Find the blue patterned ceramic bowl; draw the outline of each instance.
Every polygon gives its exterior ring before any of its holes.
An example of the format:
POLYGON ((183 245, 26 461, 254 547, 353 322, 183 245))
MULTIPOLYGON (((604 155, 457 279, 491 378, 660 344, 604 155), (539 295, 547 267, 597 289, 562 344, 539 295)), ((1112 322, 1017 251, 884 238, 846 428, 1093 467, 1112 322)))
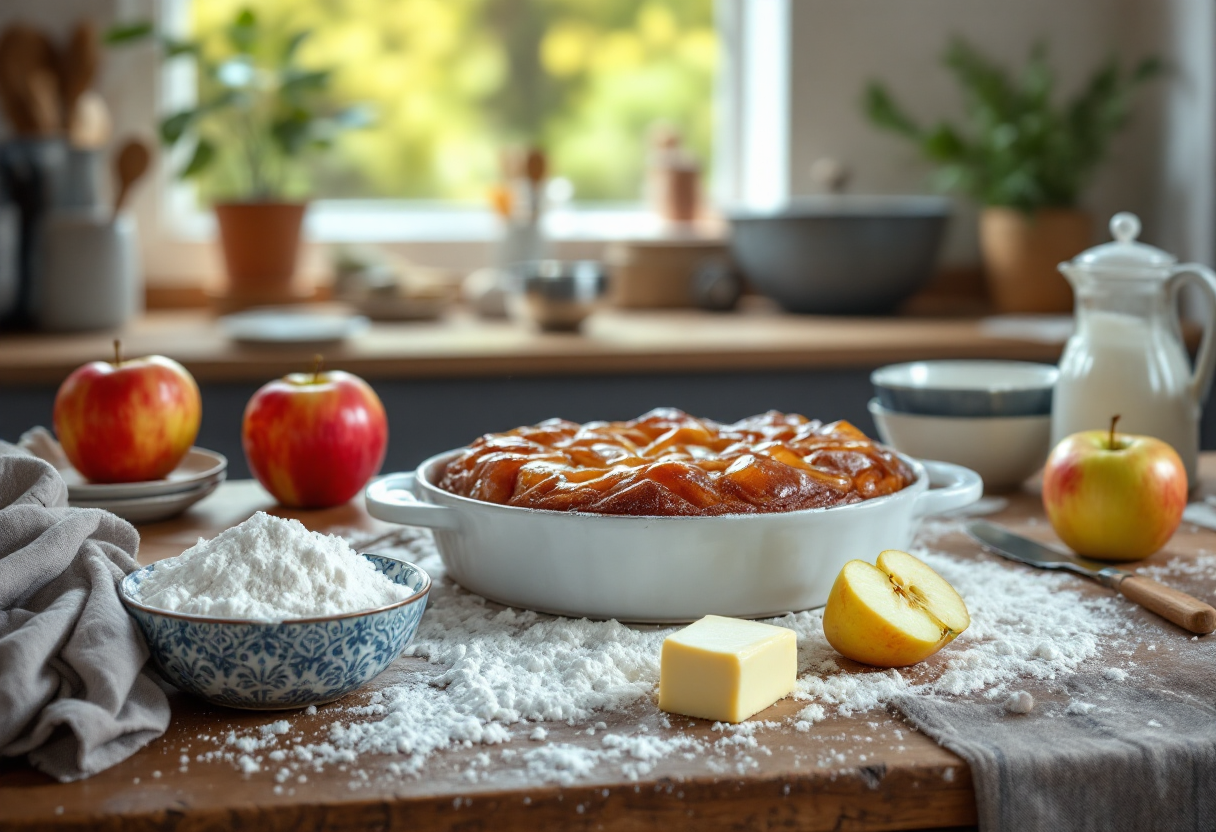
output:
POLYGON ((143 605, 137 600, 139 583, 157 567, 155 563, 128 574, 121 584, 122 601, 138 623, 148 643, 155 666, 171 684, 215 704, 244 709, 288 709, 329 702, 350 693, 374 678, 401 654, 414 635, 424 611, 431 584, 428 574, 414 564, 366 552, 364 556, 389 578, 414 590, 412 596, 391 605, 368 611, 308 619, 294 619, 276 623, 215 618, 164 611, 143 605))

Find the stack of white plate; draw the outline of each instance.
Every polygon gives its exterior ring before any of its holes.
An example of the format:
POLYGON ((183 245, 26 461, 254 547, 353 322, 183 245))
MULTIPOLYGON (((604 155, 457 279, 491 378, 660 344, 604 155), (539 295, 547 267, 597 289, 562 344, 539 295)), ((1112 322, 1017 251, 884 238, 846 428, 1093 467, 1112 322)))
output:
POLYGON ((164 479, 129 483, 102 484, 86 481, 72 466, 60 467, 59 471, 67 486, 70 506, 84 508, 100 508, 111 512, 133 523, 146 523, 172 518, 212 493, 226 477, 227 460, 222 454, 193 446, 178 467, 164 479))

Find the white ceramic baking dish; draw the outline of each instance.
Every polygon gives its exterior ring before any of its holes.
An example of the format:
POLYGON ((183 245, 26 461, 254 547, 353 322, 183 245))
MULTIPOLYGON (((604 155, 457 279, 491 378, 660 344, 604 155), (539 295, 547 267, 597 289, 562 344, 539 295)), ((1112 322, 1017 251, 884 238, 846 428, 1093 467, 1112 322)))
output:
POLYGON ((695 620, 709 613, 757 619, 822 606, 842 565, 855 558, 872 562, 883 549, 909 547, 918 518, 966 506, 981 497, 983 485, 977 474, 961 466, 903 458, 917 474, 913 483, 897 493, 850 505, 782 513, 704 517, 634 517, 531 509, 484 502, 452 494, 434 485, 447 461, 461 451, 449 451, 426 460, 415 472, 391 474, 372 482, 365 491, 368 512, 383 521, 431 528, 448 574, 467 589, 502 604, 567 616, 640 622, 671 623, 695 620))

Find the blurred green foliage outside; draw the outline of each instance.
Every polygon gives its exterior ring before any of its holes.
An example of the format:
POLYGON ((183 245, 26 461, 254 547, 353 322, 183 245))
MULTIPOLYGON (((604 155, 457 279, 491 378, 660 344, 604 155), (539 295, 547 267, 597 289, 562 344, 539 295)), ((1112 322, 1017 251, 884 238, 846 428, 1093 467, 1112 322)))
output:
POLYGON ((719 52, 710 0, 216 0, 195 0, 191 6, 193 32, 210 47, 223 48, 224 28, 241 7, 252 6, 264 26, 283 35, 306 28, 313 32, 300 49, 300 64, 335 68, 329 91, 334 106, 363 102, 372 107, 374 125, 342 135, 333 149, 313 155, 308 163, 311 191, 318 198, 392 198, 482 202, 499 175, 500 152, 507 145, 534 142, 548 150, 552 175, 570 178, 578 201, 633 200, 640 198, 649 136, 658 124, 673 127, 684 135, 687 146, 708 166, 711 149, 713 87, 719 52))

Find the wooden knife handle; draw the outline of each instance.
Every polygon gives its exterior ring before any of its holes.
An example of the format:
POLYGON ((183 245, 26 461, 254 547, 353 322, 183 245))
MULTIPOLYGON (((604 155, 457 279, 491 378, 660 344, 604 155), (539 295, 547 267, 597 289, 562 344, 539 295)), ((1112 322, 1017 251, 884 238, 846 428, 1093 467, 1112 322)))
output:
POLYGON ((1207 634, 1216 630, 1216 609, 1192 596, 1148 578, 1136 575, 1130 575, 1121 579, 1114 587, 1125 597, 1177 625, 1197 634, 1207 634))

